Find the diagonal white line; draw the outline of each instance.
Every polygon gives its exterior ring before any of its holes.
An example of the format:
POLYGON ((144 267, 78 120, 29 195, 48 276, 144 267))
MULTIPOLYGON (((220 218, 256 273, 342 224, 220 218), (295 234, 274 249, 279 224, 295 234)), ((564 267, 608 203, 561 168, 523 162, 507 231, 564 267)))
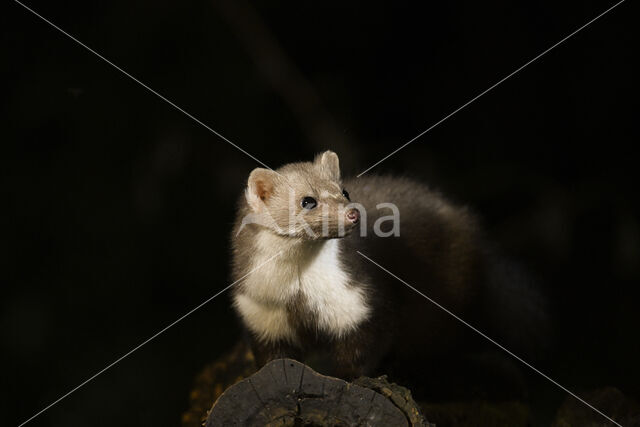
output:
POLYGON ((270 167, 246 151, 200 120, 161 94, 156 91, 133 76, 91 48, 53 23, 24 4, 17 0, 13 0, 18 4, 60 32, 117 70, 126 76, 182 113, 220 138, 228 143, 266 168, 271 169, 270 167))
POLYGON ((483 337, 537 373, 555 385, 581 402, 611 422, 618 426, 622 427, 621 425, 574 393, 551 378, 497 342, 493 339, 470 324, 446 308, 411 285, 359 251, 356 252, 370 262, 423 297, 451 316, 483 337))
POLYGON ((283 251, 280 251, 262 263, 257 266, 246 274, 209 298, 194 308, 147 339, 95 374, 69 391, 29 418, 21 423, 18 427, 23 426, 31 421, 73 393, 130 355, 184 319, 211 301, 242 280, 268 263, 276 257, 280 255, 283 251))
POLYGON ((523 65, 465 103, 404 144, 356 176, 359 177, 358 178, 366 173, 413 142, 445 121, 475 101, 534 62, 590 25, 605 15, 618 6, 622 4, 625 0, 620 0, 620 1, 568 35, 530 60, 523 65))

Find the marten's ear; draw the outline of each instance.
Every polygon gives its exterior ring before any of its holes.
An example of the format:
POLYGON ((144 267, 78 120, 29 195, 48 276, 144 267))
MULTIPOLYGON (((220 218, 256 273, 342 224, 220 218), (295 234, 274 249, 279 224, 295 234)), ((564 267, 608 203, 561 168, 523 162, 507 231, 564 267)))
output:
POLYGON ((316 156, 314 163, 320 166, 323 172, 328 178, 336 181, 340 181, 340 172, 339 159, 336 153, 332 151, 326 151, 316 156))
POLYGON ((277 173, 271 170, 262 168, 256 168, 251 173, 248 179, 247 189, 246 189, 245 194, 246 200, 253 211, 257 212, 261 211, 266 201, 272 196, 278 175, 277 173))

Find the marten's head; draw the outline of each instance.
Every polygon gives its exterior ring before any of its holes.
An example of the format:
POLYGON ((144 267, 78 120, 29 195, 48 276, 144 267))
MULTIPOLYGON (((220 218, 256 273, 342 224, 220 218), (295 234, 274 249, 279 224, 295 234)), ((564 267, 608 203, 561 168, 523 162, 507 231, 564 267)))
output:
POLYGON ((316 156, 315 161, 288 164, 275 171, 257 167, 250 174, 245 194, 246 201, 250 213, 243 218, 242 226, 250 223, 267 228, 279 235, 311 240, 341 237, 351 231, 359 221, 360 217, 359 211, 352 205, 347 191, 341 184, 339 161, 338 157, 333 151, 326 151, 316 156))

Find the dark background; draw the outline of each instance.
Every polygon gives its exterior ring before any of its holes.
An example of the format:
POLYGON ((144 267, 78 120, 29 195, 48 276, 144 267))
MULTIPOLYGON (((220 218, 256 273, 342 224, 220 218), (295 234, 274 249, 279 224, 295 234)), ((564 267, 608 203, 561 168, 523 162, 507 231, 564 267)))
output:
MULTIPOLYGON (((4 69, 0 247, 2 378, 1 425, 23 421, 230 283, 228 263, 229 234, 236 200, 255 162, 18 5, 9 1, 2 18, 4 69)), ((98 5, 93 2, 49 2, 30 0, 28 5, 273 168, 295 160, 307 160, 324 148, 338 151, 345 174, 357 174, 615 3, 607 2, 484 2, 470 1, 334 6, 324 2, 218 2, 116 1, 98 5)), ((631 27, 638 5, 627 2, 371 171, 414 175, 479 212, 495 240, 539 275, 554 306, 556 342, 550 359, 537 367, 577 393, 612 384, 631 397, 640 395, 640 309, 640 234, 637 157, 631 147, 638 135, 631 122, 637 111, 632 56, 637 56, 637 26, 631 27)), ((32 425, 177 425, 186 406, 193 378, 204 365, 229 349, 240 333, 226 294, 216 299, 34 420, 32 425)), ((530 371, 539 422, 546 423, 566 394, 530 371)))

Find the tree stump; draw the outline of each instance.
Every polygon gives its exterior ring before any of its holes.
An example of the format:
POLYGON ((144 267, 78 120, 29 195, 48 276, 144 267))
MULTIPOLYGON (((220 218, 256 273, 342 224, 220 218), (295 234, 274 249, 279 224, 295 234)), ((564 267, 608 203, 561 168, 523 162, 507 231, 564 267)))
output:
POLYGON ((202 427, 205 423, 209 412, 213 404, 227 388, 257 372, 257 367, 252 353, 244 341, 239 341, 228 353, 224 354, 214 361, 206 365, 196 377, 194 386, 189 395, 189 407, 182 417, 182 427, 202 427))
MULTIPOLYGON (((442 401, 420 401, 420 405, 416 404, 409 390, 387 381, 385 377, 374 378, 360 377, 347 387, 351 388, 357 386, 374 391, 387 399, 404 414, 405 418, 400 425, 422 426, 429 425, 421 414, 425 413, 429 421, 439 425, 462 426, 481 425, 504 426, 531 426, 529 406, 524 402, 518 401, 493 402, 480 400, 442 401)), ((206 365, 196 377, 193 388, 189 394, 189 406, 182 417, 182 427, 201 427, 208 422, 212 425, 226 424, 221 421, 216 424, 214 419, 208 415, 214 408, 217 412, 222 401, 221 395, 235 384, 252 377, 257 370, 253 355, 248 346, 243 342, 239 342, 232 350, 206 365)), ((329 396, 322 399, 305 396, 307 389, 303 387, 303 393, 298 396, 297 389, 284 392, 290 394, 289 399, 296 401, 301 398, 301 409, 313 408, 314 400, 330 400, 329 396)), ((304 424, 298 413, 297 405, 289 406, 289 417, 272 424, 285 425, 294 425, 297 419, 299 424, 304 424)), ((322 422, 310 421, 307 424, 340 424, 340 420, 328 416, 322 422)), ((307 374, 338 381, 344 389, 346 383, 340 380, 319 375, 307 367, 304 374, 307 379, 307 374)), ((343 420, 342 424, 377 424, 366 420, 350 421, 343 420)), ((237 417, 236 423, 245 423, 237 417)), ((325 408, 326 411, 333 411, 333 407, 325 408)), ((625 425, 638 425, 633 423, 621 423, 625 425)), ((342 390, 337 386, 333 392, 342 390)), ((561 426, 571 425, 564 422, 561 426)))
POLYGON ((207 427, 238 425, 246 426, 258 425, 263 426, 336 425, 407 426, 428 426, 407 390, 405 395, 396 398, 404 407, 399 407, 393 402, 394 389, 384 378, 378 379, 374 386, 385 390, 386 396, 372 389, 331 377, 320 375, 309 367, 292 359, 278 359, 267 364, 260 371, 230 387, 215 402, 210 412, 206 423, 207 427), (405 409, 410 406, 408 414, 405 409))

